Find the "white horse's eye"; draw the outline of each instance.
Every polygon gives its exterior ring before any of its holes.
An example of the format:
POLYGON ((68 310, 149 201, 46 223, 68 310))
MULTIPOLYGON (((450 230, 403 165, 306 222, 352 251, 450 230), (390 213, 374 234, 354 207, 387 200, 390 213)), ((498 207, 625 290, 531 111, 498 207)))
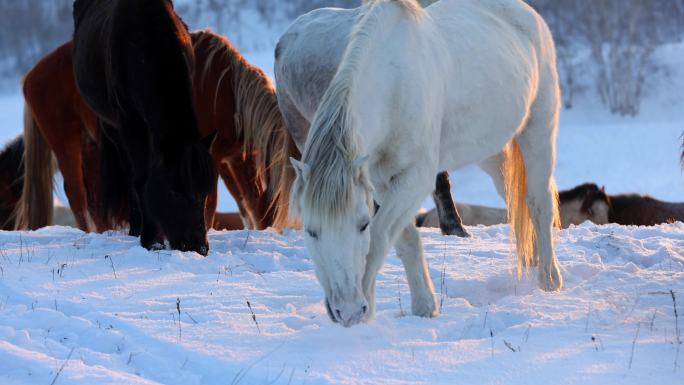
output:
POLYGON ((367 222, 360 228, 360 232, 362 233, 366 230, 369 225, 369 222, 367 222))
POLYGON ((315 231, 309 230, 308 229, 306 230, 309 236, 314 239, 318 239, 318 235, 315 231))

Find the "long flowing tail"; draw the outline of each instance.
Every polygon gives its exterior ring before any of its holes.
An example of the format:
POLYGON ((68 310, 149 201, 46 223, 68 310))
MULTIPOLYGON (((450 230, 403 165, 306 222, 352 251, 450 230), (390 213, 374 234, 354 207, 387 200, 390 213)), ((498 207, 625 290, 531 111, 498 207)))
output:
POLYGON ((39 129, 29 105, 25 103, 24 108, 24 138, 25 144, 23 189, 21 198, 19 202, 15 228, 33 230, 53 224, 53 211, 54 207, 53 188, 53 177, 57 166, 51 150, 45 141, 39 129))
POLYGON ((513 140, 503 152, 505 158, 503 171, 506 190, 506 198, 508 210, 508 219, 512 233, 511 240, 515 236, 517 260, 517 267, 518 277, 522 276, 523 266, 531 266, 536 264, 534 247, 535 237, 535 231, 530 214, 528 205, 526 200, 527 190, 527 178, 524 160, 520 147, 516 140, 513 140))
MULTIPOLYGON (((527 177, 524 159, 518 142, 514 139, 503 152, 505 157, 503 173, 505 181, 507 206, 508 210, 508 219, 512 233, 515 237, 516 247, 518 276, 521 277, 524 267, 536 266, 538 262, 538 254, 535 249, 536 233, 527 201, 527 177)), ((558 195, 556 184, 552 179, 550 187, 554 196, 553 203, 553 224, 555 228, 560 228, 560 221, 558 195)))

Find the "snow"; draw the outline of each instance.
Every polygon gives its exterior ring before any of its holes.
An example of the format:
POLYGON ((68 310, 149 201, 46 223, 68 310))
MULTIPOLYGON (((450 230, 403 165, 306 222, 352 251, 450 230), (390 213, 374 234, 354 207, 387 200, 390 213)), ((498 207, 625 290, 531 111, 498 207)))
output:
POLYGON ((391 253, 378 279, 378 316, 372 322, 347 329, 332 323, 326 315, 319 286, 299 232, 214 232, 209 235, 212 249, 208 257, 174 251, 150 252, 139 247, 137 239, 117 234, 86 234, 74 229, 55 227, 30 233, 0 232, 0 384, 48 384, 59 374, 57 383, 82 384, 455 384, 492 384, 581 383, 608 384, 681 384, 682 366, 675 368, 678 352, 676 329, 684 327, 683 319, 675 319, 670 289, 684 302, 684 223, 646 228, 586 225, 560 231, 557 248, 566 284, 559 294, 537 290, 533 279, 516 280, 510 257, 507 225, 469 228, 473 239, 445 238, 433 230, 422 230, 431 276, 442 305, 442 315, 431 320, 410 316, 410 299, 401 262, 391 253))

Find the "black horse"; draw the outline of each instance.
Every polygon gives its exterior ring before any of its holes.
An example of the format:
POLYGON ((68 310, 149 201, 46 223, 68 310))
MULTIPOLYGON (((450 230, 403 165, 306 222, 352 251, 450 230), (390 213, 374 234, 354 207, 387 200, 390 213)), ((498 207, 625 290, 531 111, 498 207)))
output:
POLYGON ((23 181, 23 173, 24 167, 23 163, 24 147, 23 137, 19 136, 7 144, 5 148, 0 153, 0 230, 5 230, 10 231, 14 229, 14 219, 16 212, 17 205, 22 195, 23 181))
POLYGON ((73 57, 76 82, 81 94, 98 117, 102 135, 100 146, 102 206, 103 211, 117 210, 118 205, 132 195, 133 201, 130 210, 130 235, 141 236, 141 245, 148 249, 162 247, 165 235, 172 248, 207 255, 208 247, 204 217, 204 208, 207 195, 217 182, 217 174, 207 148, 213 138, 201 140, 193 105, 191 76, 194 66, 194 55, 187 27, 175 13, 171 0, 77 0, 74 4, 74 20, 75 24, 73 57))

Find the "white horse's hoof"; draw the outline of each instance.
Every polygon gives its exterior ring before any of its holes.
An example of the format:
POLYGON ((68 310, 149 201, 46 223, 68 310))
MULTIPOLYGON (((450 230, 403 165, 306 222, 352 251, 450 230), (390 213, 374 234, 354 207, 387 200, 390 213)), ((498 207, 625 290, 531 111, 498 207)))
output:
POLYGON ((557 262, 553 262, 549 267, 539 267, 538 283, 540 288, 545 291, 552 292, 561 290, 563 284, 563 280, 561 272, 557 262))
POLYGON ((425 318, 430 318, 437 317, 439 314, 436 298, 432 295, 427 298, 423 298, 418 300, 412 300, 412 313, 413 315, 425 318))

